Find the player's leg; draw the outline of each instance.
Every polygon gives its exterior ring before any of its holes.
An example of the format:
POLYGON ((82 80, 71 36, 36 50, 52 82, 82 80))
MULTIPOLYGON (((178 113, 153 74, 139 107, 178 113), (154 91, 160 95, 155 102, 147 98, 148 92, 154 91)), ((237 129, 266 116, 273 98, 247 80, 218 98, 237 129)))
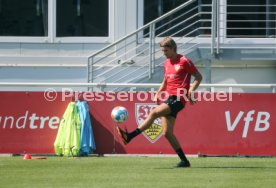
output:
POLYGON ((161 117, 161 122, 163 130, 163 133, 165 137, 169 142, 170 144, 173 148, 175 150, 181 147, 180 146, 180 145, 178 141, 175 136, 174 137, 173 131, 175 120, 176 119, 171 116, 166 116, 168 117, 161 117))
POLYGON ((169 142, 172 147, 178 155, 181 160, 177 165, 177 167, 190 167, 190 164, 185 155, 179 143, 179 142, 175 136, 173 132, 175 122, 175 118, 172 116, 168 116, 166 117, 162 117, 161 119, 163 130, 163 132, 166 138, 169 142))
POLYGON ((153 124, 154 120, 160 117, 165 116, 166 116, 171 113, 171 110, 169 106, 168 105, 168 104, 163 103, 161 104, 152 110, 149 115, 144 122, 140 125, 139 124, 139 128, 142 132, 146 130, 153 124))
POLYGON ((124 131, 118 127, 117 126, 117 131, 121 138, 124 143, 125 144, 129 143, 131 140, 142 132, 149 128, 153 123, 156 118, 163 116, 165 116, 171 113, 170 106, 169 108, 168 104, 162 103, 151 111, 146 119, 138 128, 133 131, 129 133, 126 131, 124 131))

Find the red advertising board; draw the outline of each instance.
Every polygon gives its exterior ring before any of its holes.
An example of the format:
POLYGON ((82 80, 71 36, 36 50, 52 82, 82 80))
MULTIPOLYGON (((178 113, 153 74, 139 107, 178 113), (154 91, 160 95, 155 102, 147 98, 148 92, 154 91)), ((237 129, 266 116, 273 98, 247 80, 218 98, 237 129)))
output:
MULTIPOLYGON (((194 105, 187 104, 184 109, 178 115, 174 129, 176 137, 178 138, 184 151, 188 154, 231 155, 271 155, 276 156, 276 94, 270 94, 236 93, 226 96, 215 96, 219 93, 208 93, 202 97, 202 93, 198 93, 199 101, 194 105), (211 94, 215 94, 213 99, 211 94)), ((64 93, 59 92, 54 100, 48 100, 44 92, 0 92, 1 101, 0 116, 0 153, 22 153, 25 151, 30 153, 47 154, 53 154, 55 150, 53 146, 56 136, 61 118, 71 98, 64 97, 64 93)), ((136 138, 126 146, 121 143, 117 134, 114 135, 114 128, 115 124, 110 117, 110 113, 115 106, 123 106, 127 108, 129 113, 129 118, 125 123, 117 125, 130 131, 138 127, 155 105, 150 98, 146 99, 144 96, 150 93, 93 93, 86 93, 82 97, 88 96, 87 100, 89 104, 92 121, 92 125, 97 149, 94 153, 109 153, 156 154, 162 153, 167 154, 173 154, 174 152, 165 138, 162 133, 162 128, 160 120, 156 120, 151 128, 136 138)))

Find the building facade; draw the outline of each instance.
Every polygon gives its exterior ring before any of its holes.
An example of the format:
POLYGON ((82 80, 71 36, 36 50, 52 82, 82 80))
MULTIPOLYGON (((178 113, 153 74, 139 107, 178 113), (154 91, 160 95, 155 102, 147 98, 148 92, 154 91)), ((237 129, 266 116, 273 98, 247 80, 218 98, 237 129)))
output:
MULTIPOLYGON (((19 0, 0 0, 0 51, 1 81, 20 81, 24 80, 86 82, 86 75, 87 57, 97 51, 119 39, 186 2, 188 0, 103 0, 99 1, 89 0, 29 0, 25 1, 19 0)), ((221 44, 231 45, 235 44, 249 47, 253 45, 262 45, 272 53, 276 53, 273 49, 276 45, 276 2, 272 0, 217 0, 220 4, 218 8, 220 12, 218 20, 219 24, 218 31, 220 35, 219 39, 221 44)), ((221 80, 226 83, 250 83, 276 83, 275 58, 266 59, 265 54, 261 54, 251 63, 252 59, 248 59, 241 62, 229 63, 218 59, 212 62, 214 74, 207 76, 206 83, 217 83, 221 80), (265 77, 263 81, 253 78, 257 71, 265 77), (237 74, 237 78, 230 75, 237 74)), ((201 19, 207 21, 202 23, 200 33, 190 35, 206 35, 211 36, 212 17, 202 15, 201 19)), ((200 11, 210 11, 212 0, 197 0, 200 11)))

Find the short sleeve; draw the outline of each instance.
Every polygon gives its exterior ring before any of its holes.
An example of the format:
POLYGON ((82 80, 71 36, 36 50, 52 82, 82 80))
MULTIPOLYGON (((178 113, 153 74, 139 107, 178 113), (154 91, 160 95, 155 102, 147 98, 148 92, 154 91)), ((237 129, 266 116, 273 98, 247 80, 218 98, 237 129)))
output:
POLYGON ((195 74, 193 73, 197 72, 197 69, 194 65, 191 60, 185 57, 184 60, 184 64, 185 72, 187 72, 191 74, 195 74))

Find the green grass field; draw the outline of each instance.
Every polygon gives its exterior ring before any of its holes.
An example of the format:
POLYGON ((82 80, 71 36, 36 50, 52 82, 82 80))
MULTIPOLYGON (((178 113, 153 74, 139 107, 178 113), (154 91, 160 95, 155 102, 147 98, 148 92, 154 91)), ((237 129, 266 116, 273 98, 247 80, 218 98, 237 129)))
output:
POLYGON ((276 158, 218 158, 214 157, 200 158, 189 158, 193 167, 181 169, 172 167, 178 162, 178 158, 144 157, 97 157, 75 158, 49 157, 45 160, 22 160, 21 157, 0 157, 0 187, 24 187, 29 188, 33 187, 37 188, 42 187, 60 187, 64 188, 81 187, 110 188, 114 187, 123 188, 163 188, 173 187, 177 188, 184 187, 233 187, 254 187, 258 188, 263 187, 267 188, 276 187, 276 158))

